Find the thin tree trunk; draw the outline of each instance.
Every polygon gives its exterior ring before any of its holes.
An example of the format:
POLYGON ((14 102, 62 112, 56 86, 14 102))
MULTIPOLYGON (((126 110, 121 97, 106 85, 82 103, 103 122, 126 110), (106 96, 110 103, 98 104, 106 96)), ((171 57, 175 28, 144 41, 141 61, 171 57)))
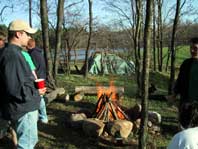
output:
POLYGON ((169 46, 168 50, 167 59, 165 70, 167 73, 168 70, 169 62, 171 51, 169 46))
POLYGON ((85 56, 85 70, 84 77, 87 78, 88 74, 88 57, 90 45, 91 38, 92 32, 92 0, 88 0, 89 6, 89 33, 87 46, 85 56))
POLYGON ((45 0, 40 0, 40 7, 41 19, 42 33, 43 45, 45 61, 46 65, 46 69, 47 77, 48 87, 53 88, 51 89, 55 89, 56 88, 55 81, 52 74, 52 61, 50 56, 49 39, 48 20, 47 5, 47 1, 45 0))
POLYGON ((146 18, 145 22, 144 39, 144 50, 143 65, 142 82, 142 101, 141 106, 142 104, 141 121, 140 129, 139 142, 139 149, 146 149, 147 128, 148 116, 148 95, 149 77, 150 57, 151 40, 150 42, 151 35, 151 30, 152 12, 153 0, 147 0, 146 9, 146 18))
POLYGON ((158 60, 159 68, 158 66, 159 71, 162 71, 163 65, 163 40, 162 42, 163 38, 162 23, 162 0, 157 0, 158 10, 158 47, 159 53, 157 54, 159 54, 158 60))
POLYGON ((58 66, 59 64, 57 59, 59 59, 59 57, 58 57, 60 53, 61 44, 62 28, 63 24, 64 12, 64 0, 58 0, 57 16, 57 20, 56 35, 56 46, 54 56, 53 73, 53 77, 56 78, 56 75, 58 71, 58 66))
MULTIPOLYGON (((141 24, 141 19, 142 21, 141 15, 142 5, 141 0, 136 0, 136 26, 135 30, 134 43, 135 54, 136 66, 136 71, 137 87, 137 96, 141 97, 142 96, 141 93, 141 69, 142 71, 141 62, 141 58, 139 44, 140 40, 141 24)), ((133 7, 133 1, 131 1, 131 7, 133 7)))
POLYGON ((153 2, 153 68, 155 72, 156 70, 156 23, 155 20, 156 22, 155 9, 155 2, 153 2))
POLYGON ((29 22, 31 28, 32 26, 32 0, 29 0, 29 22))
POLYGON ((175 40, 176 32, 178 24, 180 11, 180 4, 181 0, 177 0, 176 9, 175 17, 173 27, 171 42, 171 67, 170 78, 169 83, 168 94, 172 94, 173 84, 174 86, 175 74, 175 40))

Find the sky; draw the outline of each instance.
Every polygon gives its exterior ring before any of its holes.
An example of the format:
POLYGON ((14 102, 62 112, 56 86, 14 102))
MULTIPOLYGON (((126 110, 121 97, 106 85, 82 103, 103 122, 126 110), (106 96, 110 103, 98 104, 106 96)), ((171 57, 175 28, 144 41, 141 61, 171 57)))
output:
MULTIPOLYGON (((4 17, 0 18, 0 24, 4 24, 8 26, 9 22, 15 19, 19 18, 24 20, 29 21, 28 10, 28 0, 1 0, 0 3, 0 10, 2 10, 3 6, 11 6, 11 3, 14 3, 14 9, 8 8, 6 8, 3 14, 3 16, 4 17)), ((104 3, 103 3, 99 0, 93 0, 93 17, 96 18, 97 21, 104 24, 113 20, 117 17, 115 13, 109 13, 109 11, 105 11, 104 7, 104 3)), ((165 14, 168 9, 168 8, 174 4, 172 3, 176 3, 176 0, 164 0, 165 5, 164 12, 165 14)), ((40 20, 38 16, 39 15, 33 14, 33 26, 37 27, 40 26, 40 20)), ((88 4, 87 0, 85 0, 84 5, 85 5, 83 13, 87 18, 88 16, 88 4)), ((188 3, 192 3, 193 8, 194 7, 198 7, 198 0, 187 0, 188 3)), ((197 15, 191 16, 188 15, 184 17, 186 19, 193 20, 194 18, 198 18, 198 14, 195 14, 197 15)), ((188 8, 184 8, 187 10, 188 10, 188 8)), ((35 1, 37 0, 32 0, 35 1)), ((71 0, 73 1, 75 0, 71 0)), ((181 0, 183 1, 185 0, 181 0)))
MULTIPOLYGON (((15 7, 14 9, 8 8, 6 8, 3 14, 3 19, 4 20, 0 19, 0 24, 6 24, 4 25, 8 26, 9 22, 15 19, 22 19, 26 21, 29 21, 28 10, 28 1, 26 0, 21 0, 25 2, 23 4, 18 1, 14 2, 15 3, 14 7, 15 7), (17 5, 18 7, 15 6, 17 5), (22 8, 24 9, 21 9, 22 8)), ((96 0, 93 0, 93 16, 100 19, 100 20, 104 20, 104 19, 109 17, 109 15, 104 12, 103 8, 102 3, 96 0)), ((4 5, 5 7, 5 5, 10 7, 12 2, 9 3, 5 0, 1 2, 0 3, 0 9, 1 11, 4 5)), ((33 14, 33 25, 37 26, 40 22, 38 23, 39 18, 38 17, 36 14, 33 14)), ((87 0, 85 0, 84 6, 86 10, 87 11, 83 11, 83 13, 87 13, 87 17, 88 15, 88 4, 87 0)))

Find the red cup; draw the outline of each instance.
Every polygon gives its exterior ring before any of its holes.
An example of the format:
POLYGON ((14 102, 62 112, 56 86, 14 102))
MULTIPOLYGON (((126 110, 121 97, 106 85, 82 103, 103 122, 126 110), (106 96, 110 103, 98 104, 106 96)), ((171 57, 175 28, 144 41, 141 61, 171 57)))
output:
POLYGON ((36 88, 39 89, 45 88, 45 79, 36 79, 35 82, 36 88))

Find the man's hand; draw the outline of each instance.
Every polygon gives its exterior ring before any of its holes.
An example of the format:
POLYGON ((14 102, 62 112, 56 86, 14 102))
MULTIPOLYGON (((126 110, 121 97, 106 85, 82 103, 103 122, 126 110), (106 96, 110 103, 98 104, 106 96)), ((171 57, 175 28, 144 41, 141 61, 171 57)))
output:
POLYGON ((39 89, 38 90, 40 95, 44 95, 46 93, 47 89, 46 86, 45 88, 39 89))

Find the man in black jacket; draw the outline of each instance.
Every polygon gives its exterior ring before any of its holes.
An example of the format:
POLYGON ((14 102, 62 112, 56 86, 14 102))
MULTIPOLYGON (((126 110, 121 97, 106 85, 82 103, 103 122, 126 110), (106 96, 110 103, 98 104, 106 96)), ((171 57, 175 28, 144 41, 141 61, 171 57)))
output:
POLYGON ((179 94, 180 95, 179 112, 179 121, 183 128, 187 128, 188 126, 187 122, 189 118, 188 114, 187 114, 190 109, 189 108, 190 103, 195 102, 193 101, 198 101, 198 38, 192 38, 190 41, 190 48, 191 58, 185 60, 180 67, 179 75, 178 76, 174 89, 174 93, 173 95, 169 97, 169 102, 170 100, 174 101, 175 100, 177 95, 179 94))
POLYGON ((27 46, 28 41, 30 38, 30 34, 34 34, 37 30, 32 28, 23 20, 15 20, 10 23, 8 29, 8 44, 4 48, 0 50, 0 92, 1 98, 0 102, 2 114, 2 117, 7 120, 10 120, 16 132, 18 141, 17 148, 24 149, 33 149, 38 140, 37 126, 38 112, 40 101, 40 96, 46 92, 46 88, 37 90, 34 84, 34 77, 30 69, 28 64, 21 53, 22 47, 27 46))

